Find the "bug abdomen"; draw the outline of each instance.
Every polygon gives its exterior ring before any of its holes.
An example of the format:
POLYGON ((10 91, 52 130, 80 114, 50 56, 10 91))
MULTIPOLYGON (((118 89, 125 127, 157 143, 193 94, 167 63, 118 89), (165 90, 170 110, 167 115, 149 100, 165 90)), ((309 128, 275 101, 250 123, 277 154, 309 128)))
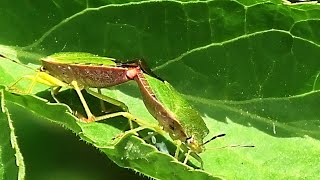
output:
POLYGON ((112 66, 92 65, 72 64, 65 64, 43 61, 43 66, 45 70, 49 72, 49 74, 67 83, 71 83, 73 81, 77 81, 78 84, 83 87, 91 87, 96 88, 109 87, 123 83, 130 80, 127 76, 127 68, 118 67, 112 66))
POLYGON ((170 136, 174 139, 178 139, 182 141, 183 142, 186 140, 187 136, 180 124, 176 119, 174 114, 169 110, 164 107, 159 101, 151 88, 142 71, 140 70, 134 78, 138 84, 139 87, 143 98, 144 103, 147 108, 149 112, 154 118, 158 120, 159 124, 163 127, 165 131, 169 133, 170 136))

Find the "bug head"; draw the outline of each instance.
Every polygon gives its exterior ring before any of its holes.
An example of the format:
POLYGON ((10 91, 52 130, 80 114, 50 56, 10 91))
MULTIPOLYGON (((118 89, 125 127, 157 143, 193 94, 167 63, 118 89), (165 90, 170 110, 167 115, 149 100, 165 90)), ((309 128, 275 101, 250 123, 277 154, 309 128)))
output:
POLYGON ((187 145, 193 152, 200 153, 204 151, 204 147, 202 143, 199 141, 193 136, 192 136, 188 138, 187 137, 186 142, 187 145))

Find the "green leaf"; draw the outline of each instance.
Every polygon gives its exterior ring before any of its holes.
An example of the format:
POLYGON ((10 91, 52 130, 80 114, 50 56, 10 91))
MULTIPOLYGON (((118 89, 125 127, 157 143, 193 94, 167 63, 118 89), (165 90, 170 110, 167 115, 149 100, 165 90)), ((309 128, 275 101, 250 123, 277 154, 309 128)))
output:
POLYGON ((71 111, 64 105, 51 104, 35 97, 17 95, 5 92, 6 101, 11 105, 20 107, 21 108, 25 108, 39 118, 55 122, 69 129, 78 134, 81 138, 99 148, 114 161, 119 165, 123 167, 129 167, 137 171, 154 178, 163 179, 168 179, 180 177, 181 178, 189 177, 211 179, 215 178, 202 171, 189 169, 187 172, 188 167, 187 167, 172 157, 166 154, 160 152, 154 147, 145 143, 144 141, 136 137, 128 136, 124 136, 118 143, 113 143, 112 139, 121 133, 122 131, 118 129, 121 125, 121 121, 114 124, 92 123, 82 123, 78 121, 67 112, 71 111), (170 163, 172 168, 170 170, 162 167, 164 167, 170 163), (152 169, 148 162, 153 162, 152 169), (172 175, 177 173, 180 174, 173 177, 172 175), (51 109, 51 111, 46 111, 46 109, 51 109), (155 167, 158 171, 153 171, 155 167), (55 115, 57 114, 61 115, 58 117, 55 115))
POLYGON ((0 119, 1 136, 0 141, 0 150, 1 154, 0 159, 0 177, 3 179, 24 179, 25 177, 25 166, 22 154, 21 153, 18 144, 17 138, 15 134, 15 130, 13 124, 10 114, 6 105, 4 91, 3 89, 0 89, 0 104, 1 108, 0 119))
MULTIPOLYGON (((208 138, 221 133, 227 133, 226 137, 210 143, 204 153, 200 154, 204 162, 204 170, 211 174, 229 179, 315 179, 320 172, 318 164, 320 151, 319 134, 320 115, 317 110, 320 104, 319 57, 319 41, 320 8, 318 4, 283 5, 280 0, 262 1, 239 0, 235 1, 223 0, 193 1, 123 1, 117 3, 107 1, 76 1, 0 2, 1 12, 0 21, 4 30, 0 32, 0 54, 14 60, 26 63, 40 64, 39 58, 61 51, 69 51, 86 52, 114 58, 124 61, 142 57, 156 74, 170 83, 201 113, 210 131, 208 138), (255 145, 255 148, 239 148, 211 149, 232 144, 255 145)), ((101 123, 85 124, 69 124, 61 118, 53 117, 54 122, 59 122, 70 128, 81 126, 82 138, 100 148, 119 165, 129 167, 153 177, 163 178, 168 177, 155 171, 143 160, 139 159, 133 163, 131 159, 126 156, 125 151, 114 152, 107 147, 122 148, 133 142, 136 148, 142 146, 162 160, 159 165, 171 157, 159 153, 156 149, 133 136, 126 137, 117 145, 109 145, 110 139, 127 127, 126 121, 119 117, 120 124, 112 125, 116 119, 101 123), (95 130, 97 126, 111 131, 95 130), (121 156, 126 160, 121 164, 121 156)), ((129 83, 103 91, 104 93, 124 102, 133 114, 151 123, 157 123, 145 109, 135 83, 129 83)), ((0 56, 0 84, 8 86, 21 76, 33 72, 13 63, 5 62, 0 56)), ((43 102, 25 95, 11 101, 27 98, 27 103, 36 102, 43 102)), ((69 111, 65 105, 48 105, 43 109, 62 108, 69 111)), ((29 82, 23 81, 16 86, 17 89, 27 89, 29 82)), ((171 165, 162 165, 159 172, 171 172, 171 165)), ((43 86, 37 86, 36 92, 47 94, 43 86)), ((66 90, 60 97, 67 97, 75 94, 66 90)), ((71 106, 80 103, 73 97, 71 102, 65 102, 71 106)), ((88 101, 94 104, 100 104, 94 99, 88 101)), ((8 92, 5 97, 14 98, 8 92)), ((99 107, 91 104, 93 110, 99 107)), ((69 118, 71 114, 63 114, 69 118)), ((44 121, 49 119, 41 117, 44 121)), ((186 167, 178 165, 174 167, 186 167)))

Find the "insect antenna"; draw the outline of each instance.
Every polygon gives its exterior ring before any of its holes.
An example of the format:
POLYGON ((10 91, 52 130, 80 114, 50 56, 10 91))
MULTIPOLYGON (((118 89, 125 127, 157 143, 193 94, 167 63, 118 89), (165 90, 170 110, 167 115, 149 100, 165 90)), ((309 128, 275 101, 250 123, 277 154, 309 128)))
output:
MULTIPOLYGON (((250 148, 252 147, 256 147, 253 145, 227 145, 229 146, 224 146, 216 148, 213 149, 217 149, 230 148, 237 147, 247 147, 245 148, 250 147, 250 148)), ((204 145, 210 142, 215 139, 222 137, 223 137, 227 134, 220 134, 215 136, 214 136, 210 139, 203 143, 202 145, 204 145)))
POLYGON ((215 136, 214 136, 210 139, 203 143, 202 145, 204 145, 215 139, 225 136, 227 134, 220 134, 215 136))
POLYGON ((11 61, 19 65, 21 65, 26 68, 33 70, 35 70, 35 69, 25 64, 20 62, 20 61, 12 59, 8 57, 1 54, 0 53, 0 57, 11 61))
POLYGON ((253 145, 226 145, 228 146, 224 146, 212 148, 206 148, 206 150, 215 150, 219 149, 232 148, 238 147, 251 148, 256 147, 253 145))
POLYGON ((219 149, 228 148, 240 147, 251 148, 256 146, 253 145, 227 145, 229 146, 224 146, 215 148, 215 149, 219 149))

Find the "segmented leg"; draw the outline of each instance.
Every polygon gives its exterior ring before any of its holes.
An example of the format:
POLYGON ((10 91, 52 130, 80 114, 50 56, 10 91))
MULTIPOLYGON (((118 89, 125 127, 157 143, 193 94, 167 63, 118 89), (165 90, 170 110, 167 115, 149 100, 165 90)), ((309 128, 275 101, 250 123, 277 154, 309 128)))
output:
MULTIPOLYGON (((101 99, 99 99, 100 103, 101 109, 102 112, 106 112, 106 109, 104 101, 101 99)), ((99 94, 102 95, 101 88, 97 88, 99 94)), ((88 91, 87 90, 87 92, 88 92, 88 91)))
POLYGON ((114 105, 119 107, 123 109, 123 111, 128 112, 128 107, 122 102, 112 98, 104 95, 100 93, 98 93, 89 89, 89 88, 84 89, 90 94, 93 96, 94 96, 102 100, 114 105))
POLYGON ((50 93, 51 91, 51 95, 53 99, 54 99, 56 103, 62 103, 57 99, 56 95, 61 89, 63 87, 60 86, 56 88, 53 88, 52 86, 50 93))
POLYGON ((11 85, 9 87, 10 90, 15 90, 15 88, 14 88, 17 84, 23 80, 31 80, 31 84, 28 88, 27 91, 22 92, 24 91, 19 92, 19 91, 17 92, 24 94, 31 94, 32 91, 35 85, 35 83, 37 79, 38 73, 36 75, 32 76, 28 75, 24 76, 21 77, 17 80, 11 85))
POLYGON ((39 76, 39 72, 40 73, 39 71, 37 74, 36 72, 36 76, 35 74, 34 79, 32 79, 32 82, 29 88, 28 89, 27 93, 30 94, 31 94, 32 91, 34 87, 39 76))
MULTIPOLYGON (((93 96, 94 96, 100 99, 101 100, 105 101, 121 108, 123 111, 128 112, 129 112, 128 107, 123 103, 122 102, 112 98, 104 95, 98 92, 98 93, 93 91, 88 88, 84 89, 90 94, 93 96)), ((133 125, 131 120, 129 120, 129 123, 130 129, 133 129, 133 125)))
POLYGON ((186 147, 185 144, 181 144, 183 143, 179 140, 176 140, 175 143, 177 147, 176 150, 175 155, 174 157, 179 160, 179 154, 181 149, 183 152, 187 152, 185 156, 185 158, 183 162, 185 164, 187 163, 190 156, 194 158, 196 160, 201 164, 201 169, 203 169, 203 161, 199 155, 186 147))
MULTIPOLYGON (((190 153, 189 154, 201 164, 201 169, 203 169, 203 164, 204 164, 202 159, 197 153, 190 151, 190 153)), ((187 161, 186 159, 185 161, 187 161)))
POLYGON ((74 88, 77 93, 84 108, 87 116, 87 119, 82 119, 87 122, 91 122, 95 121, 95 117, 94 116, 91 112, 84 98, 82 92, 81 94, 81 89, 79 87, 77 82, 76 81, 72 81, 71 84, 74 88))
POLYGON ((135 122, 141 126, 148 128, 154 129, 157 132, 163 134, 163 133, 161 129, 158 125, 154 125, 147 123, 144 121, 140 119, 135 117, 131 114, 127 112, 115 112, 117 113, 113 113, 104 115, 97 117, 95 117, 95 121, 98 121, 115 117, 120 116, 122 116, 126 118, 130 121, 134 121, 135 122))
POLYGON ((31 94, 34 87, 36 83, 38 83, 53 87, 69 87, 69 85, 50 75, 44 72, 42 72, 38 71, 35 75, 27 75, 20 78, 12 84, 9 88, 10 89, 15 89, 12 87, 16 86, 20 81, 27 79, 25 80, 30 80, 32 81, 30 86, 28 88, 27 92, 23 92, 26 94, 31 94))
POLYGON ((126 131, 125 132, 118 135, 114 138, 113 139, 115 145, 120 140, 122 140, 120 139, 130 134, 133 134, 138 135, 137 133, 142 130, 147 128, 148 127, 139 126, 139 127, 126 131))
POLYGON ((117 113, 108 114, 97 117, 95 117, 95 121, 98 121, 107 119, 119 116, 122 116, 128 119, 130 123, 131 122, 133 121, 135 122, 140 126, 136 128, 131 128, 130 130, 126 131, 122 134, 121 134, 114 139, 117 139, 121 137, 125 136, 128 134, 132 133, 136 134, 137 132, 147 128, 150 129, 154 130, 156 133, 164 135, 162 134, 166 133, 157 125, 150 124, 140 119, 135 117, 131 114, 127 112, 115 112, 117 113))
POLYGON ((181 144, 182 144, 180 140, 175 140, 175 143, 177 147, 175 152, 175 156, 174 156, 177 160, 179 157, 180 150, 181 148, 181 144))
POLYGON ((191 152, 191 150, 187 150, 189 151, 187 152, 184 160, 183 163, 186 164, 188 160, 189 156, 191 152))

